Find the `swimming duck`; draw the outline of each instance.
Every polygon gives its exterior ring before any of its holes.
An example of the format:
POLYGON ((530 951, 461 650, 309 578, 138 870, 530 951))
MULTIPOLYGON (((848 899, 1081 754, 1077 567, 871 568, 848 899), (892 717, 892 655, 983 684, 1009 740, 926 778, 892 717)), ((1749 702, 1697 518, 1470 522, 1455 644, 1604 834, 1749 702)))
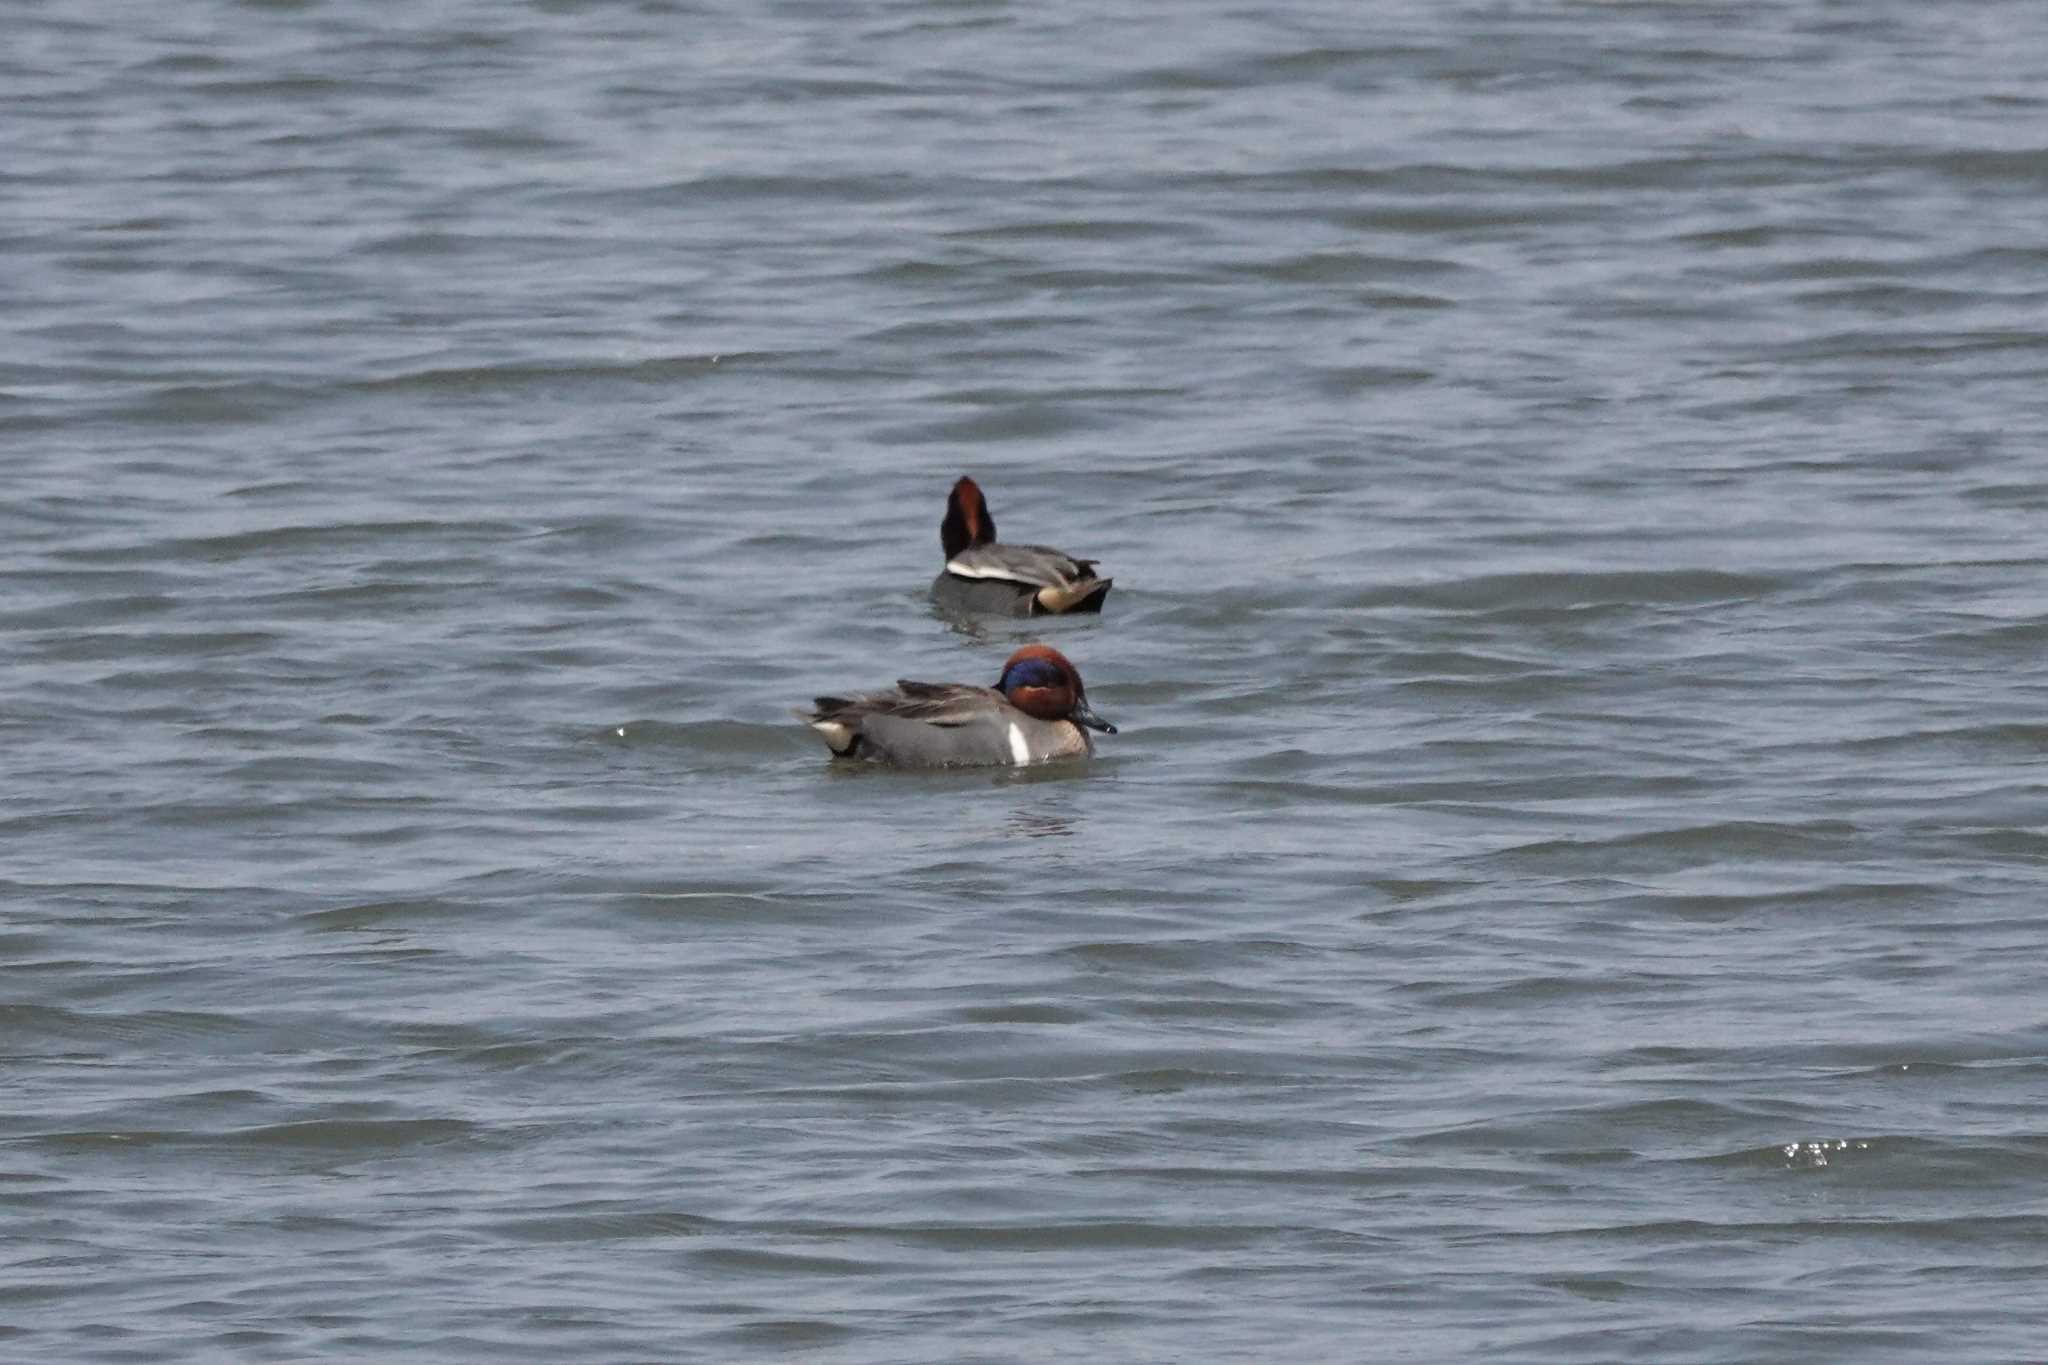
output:
POLYGON ((931 587, 933 596, 943 605, 962 611, 1023 616, 1075 612, 1099 613, 1113 580, 1095 576, 1095 560, 1078 560, 1046 546, 997 544, 995 524, 980 489, 971 478, 961 477, 952 488, 940 532, 946 565, 931 587))
POLYGON ((1018 649, 1007 661, 993 689, 958 683, 935 684, 901 680, 893 691, 842 697, 818 697, 813 711, 796 713, 824 738, 835 756, 861 758, 908 767, 1023 765, 1093 754, 1093 745, 1083 726, 1114 735, 1116 727, 1096 715, 1088 704, 1079 672, 1060 652, 1037 643, 1018 649))

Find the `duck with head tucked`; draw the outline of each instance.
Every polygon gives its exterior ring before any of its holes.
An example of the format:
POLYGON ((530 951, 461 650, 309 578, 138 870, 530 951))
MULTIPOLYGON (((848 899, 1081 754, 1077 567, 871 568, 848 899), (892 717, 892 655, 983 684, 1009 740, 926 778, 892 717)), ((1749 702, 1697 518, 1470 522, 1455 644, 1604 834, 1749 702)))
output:
POLYGON ((957 611, 1020 616, 1067 613, 1099 613, 1113 581, 1095 576, 1095 560, 1080 560, 1047 546, 997 543, 995 524, 980 489, 971 478, 961 477, 952 488, 940 533, 946 562, 931 589, 939 604, 957 611))
POLYGON ((1077 670, 1058 650, 1037 643, 1011 654, 993 688, 956 683, 898 682, 895 690, 847 697, 818 697, 812 711, 796 713, 823 738, 836 757, 851 757, 909 767, 1024 765, 1094 753, 1087 728, 1114 735, 1116 727, 1093 713, 1077 670))

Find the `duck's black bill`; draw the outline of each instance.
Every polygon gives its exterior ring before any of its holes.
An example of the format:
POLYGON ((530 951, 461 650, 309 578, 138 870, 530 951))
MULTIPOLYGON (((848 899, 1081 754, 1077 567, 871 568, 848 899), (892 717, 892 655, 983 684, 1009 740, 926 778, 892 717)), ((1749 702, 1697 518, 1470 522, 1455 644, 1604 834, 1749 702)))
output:
POLYGON ((1099 716, 1084 701, 1075 707, 1071 714, 1074 721, 1086 727, 1108 734, 1118 734, 1117 727, 1099 716))

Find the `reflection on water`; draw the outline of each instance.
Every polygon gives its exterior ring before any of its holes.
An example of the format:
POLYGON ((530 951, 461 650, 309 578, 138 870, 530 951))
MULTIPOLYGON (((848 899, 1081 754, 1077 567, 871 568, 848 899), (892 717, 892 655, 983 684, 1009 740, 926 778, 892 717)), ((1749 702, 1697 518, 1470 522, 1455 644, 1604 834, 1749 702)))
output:
POLYGON ((1018 809, 1012 811, 1007 823, 1011 833, 1036 838, 1055 836, 1068 837, 1076 832, 1077 820, 1071 815, 1043 809, 1018 809))

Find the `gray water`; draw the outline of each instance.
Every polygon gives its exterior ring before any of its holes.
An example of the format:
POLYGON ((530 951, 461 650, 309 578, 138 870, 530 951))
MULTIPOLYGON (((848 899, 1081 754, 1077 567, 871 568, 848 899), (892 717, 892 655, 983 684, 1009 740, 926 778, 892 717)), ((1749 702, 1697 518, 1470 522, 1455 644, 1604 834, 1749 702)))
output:
POLYGON ((2048 454, 2048 5, 2007 3, 973 3, 77 3, 14 7, 0 51, 0 742, 0 1354, 15 1360, 2005 1360, 2048 1354, 2048 905, 2048 454), (1020 641, 1066 650, 1120 732, 1089 766, 931 776, 833 765, 790 707, 901 677, 988 682, 1020 641), (963 471, 983 483, 1004 534, 1099 557, 1118 585, 1099 620, 959 624, 928 604, 945 489, 963 471))

